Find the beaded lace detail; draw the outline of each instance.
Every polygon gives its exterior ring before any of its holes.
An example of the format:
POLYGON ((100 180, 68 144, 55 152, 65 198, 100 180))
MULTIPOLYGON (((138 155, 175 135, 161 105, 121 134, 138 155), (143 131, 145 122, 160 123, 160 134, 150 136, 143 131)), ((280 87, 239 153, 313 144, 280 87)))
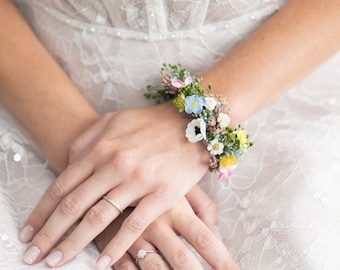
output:
POLYGON ((199 33, 204 33, 218 30, 224 28, 229 28, 231 24, 237 23, 232 20, 246 15, 246 19, 255 20, 256 12, 248 17, 247 14, 254 12, 257 7, 262 14, 265 9, 273 10, 274 5, 276 9, 284 1, 272 0, 228 0, 220 1, 216 0, 212 1, 207 0, 195 1, 137 0, 132 1, 122 0, 115 1, 107 0, 100 1, 62 0, 52 0, 47 4, 45 1, 33 0, 46 9, 50 14, 74 27, 85 29, 92 32, 97 31, 108 34, 126 38, 149 39, 158 40, 188 37, 195 37, 199 33))

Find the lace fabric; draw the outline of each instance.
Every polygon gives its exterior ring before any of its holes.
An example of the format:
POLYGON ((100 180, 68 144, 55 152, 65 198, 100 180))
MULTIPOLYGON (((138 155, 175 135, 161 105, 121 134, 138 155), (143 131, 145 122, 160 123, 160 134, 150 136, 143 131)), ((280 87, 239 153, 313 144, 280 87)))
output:
POLYGON ((93 1, 69 0, 53 0, 47 5, 57 10, 72 18, 85 23, 95 24, 124 29, 131 29, 138 31, 149 32, 157 28, 159 31, 181 31, 192 28, 196 28, 201 24, 213 24, 239 16, 253 9, 257 6, 263 5, 263 3, 276 2, 272 1, 250 0, 246 1, 238 0, 211 1, 207 0, 199 1, 168 1, 146 0, 136 0, 132 1, 122 0, 114 1, 106 0, 102 1, 98 0, 93 1))
MULTIPOLYGON (((337 269, 340 264, 340 198, 340 154, 340 55, 337 54, 271 105, 250 119, 245 124, 255 143, 235 172, 232 178, 223 182, 216 180, 214 174, 207 174, 200 184, 216 202, 219 208, 220 230, 224 242, 243 270, 290 269, 316 270, 337 269)), ((286 1, 276 0, 163 1, 151 0, 117 1, 93 0, 66 0, 30 1, 18 0, 17 3, 30 25, 44 45, 64 69, 87 100, 101 113, 125 108, 145 106, 151 103, 143 98, 145 85, 159 81, 159 68, 162 63, 181 63, 194 74, 199 74, 220 59, 272 15, 286 1)), ((37 146, 30 137, 4 107, 0 105, 0 226, 0 265, 0 269, 27 269, 20 258, 25 246, 17 240, 17 231, 44 191, 55 177, 37 146)), ((94 245, 89 245, 79 256, 60 269, 95 269, 95 260, 98 254, 94 245)), ((36 269, 48 269, 43 262, 29 268, 36 269)), ((208 265, 202 262, 207 270, 208 265)))
MULTIPOLYGON (((45 8, 51 15, 75 27, 94 32, 96 31, 125 38, 142 39, 146 40, 150 39, 154 40, 175 39, 184 38, 189 36, 194 37, 202 33, 214 31, 220 29, 229 27, 229 23, 233 23, 233 19, 237 19, 258 8, 262 14, 264 9, 270 9, 266 12, 272 12, 273 7, 277 9, 285 0, 251 0, 243 1, 239 0, 213 1, 206 0, 202 1, 156 1, 158 0, 130 1, 123 0, 115 1, 106 0, 100 1, 50 0, 47 5, 45 1, 33 0, 38 5, 45 8)), ((242 23, 242 21, 237 20, 237 24, 242 23)), ((251 19, 255 19, 254 14, 251 19)))

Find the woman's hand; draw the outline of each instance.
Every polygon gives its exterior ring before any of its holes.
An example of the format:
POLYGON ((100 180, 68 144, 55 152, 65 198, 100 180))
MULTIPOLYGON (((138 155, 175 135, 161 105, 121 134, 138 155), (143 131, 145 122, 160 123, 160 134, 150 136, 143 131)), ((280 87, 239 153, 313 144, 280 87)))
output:
POLYGON ((202 177, 206 173, 209 156, 203 144, 191 144, 185 139, 184 132, 188 120, 182 117, 171 103, 144 108, 125 110, 106 115, 91 129, 75 143, 75 147, 88 144, 79 158, 73 162, 69 166, 54 182, 45 193, 37 206, 29 217, 20 235, 23 241, 32 241, 24 256, 24 260, 30 264, 37 262, 47 254, 74 224, 82 217, 82 220, 68 237, 55 248, 62 253, 61 263, 65 263, 77 254, 115 219, 119 216, 120 212, 116 210, 106 201, 101 199, 105 195, 116 201, 124 209, 133 203, 137 206, 124 221, 119 231, 107 246, 107 250, 115 250, 110 262, 115 263, 141 234, 147 226, 163 213, 169 209, 187 193, 202 177))
MULTIPOLYGON (((115 270, 132 269, 139 269, 136 264, 136 259, 138 251, 142 250, 157 251, 149 253, 143 258, 137 260, 138 266, 142 269, 173 269, 178 270, 183 269, 193 269, 198 270, 203 268, 196 256, 192 253, 184 243, 178 236, 182 236, 208 263, 214 270, 238 270, 238 267, 219 238, 214 235, 202 221, 197 216, 194 211, 202 212, 213 203, 197 186, 192 192, 191 196, 202 195, 200 200, 195 203, 197 209, 192 209, 189 204, 185 199, 182 200, 151 224, 129 249, 127 253, 122 257, 113 265, 115 270)), ((125 213, 112 223, 97 237, 95 241, 99 249, 103 251, 97 263, 98 269, 105 269, 112 264, 110 259, 115 251, 105 247, 118 231, 120 226, 131 211, 129 207, 125 213)), ((216 211, 208 212, 206 214, 206 219, 213 222, 216 218, 216 211)))

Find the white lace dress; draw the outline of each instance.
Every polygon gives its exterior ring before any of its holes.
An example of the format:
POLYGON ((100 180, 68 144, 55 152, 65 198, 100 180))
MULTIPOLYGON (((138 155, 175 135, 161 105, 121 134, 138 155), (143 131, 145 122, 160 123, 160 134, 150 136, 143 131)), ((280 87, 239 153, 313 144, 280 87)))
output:
MULTIPOLYGON (((201 184, 218 205, 220 214, 220 229, 224 242, 243 270, 294 269, 334 270, 340 268, 340 53, 310 75, 271 105, 245 123, 255 145, 239 166, 230 180, 222 182, 211 179, 209 174, 201 184)), ((144 85, 159 81, 159 68, 162 63, 181 63, 194 74, 198 74, 217 61, 284 4, 285 0, 114 0, 29 0, 17 1, 30 24, 42 42, 69 75, 85 97, 101 113, 129 107, 143 106, 150 103, 143 98, 144 85)), ((43 192, 55 177, 39 149, 27 134, 4 107, 0 103, 0 269, 46 269, 44 262, 31 266, 23 265, 21 257, 26 246, 18 241, 17 232, 43 192)), ((94 245, 90 245, 76 258, 60 269, 95 269, 95 259, 98 253, 94 245)))

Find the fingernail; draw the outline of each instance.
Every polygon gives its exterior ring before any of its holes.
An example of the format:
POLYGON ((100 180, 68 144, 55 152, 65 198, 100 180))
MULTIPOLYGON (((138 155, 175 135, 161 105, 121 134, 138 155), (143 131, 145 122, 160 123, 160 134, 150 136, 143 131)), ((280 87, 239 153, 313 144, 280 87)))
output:
POLYGON ((32 239, 34 235, 34 229, 31 225, 27 225, 23 228, 22 229, 19 234, 19 240, 25 243, 26 243, 32 240, 32 239))
POLYGON ((100 257, 100 259, 98 260, 96 265, 99 270, 102 270, 107 269, 111 261, 111 258, 107 255, 103 255, 105 256, 100 257))
POLYGON ((35 260, 39 257, 40 253, 40 249, 36 246, 30 246, 25 252, 23 256, 23 259, 25 263, 29 264, 33 264, 35 260))
POLYGON ((46 259, 46 263, 50 266, 53 267, 60 263, 63 258, 63 255, 61 251, 59 250, 55 250, 57 251, 54 251, 50 254, 48 255, 46 259))
POLYGON ((221 236, 220 230, 218 225, 215 225, 213 228, 213 233, 220 239, 222 239, 222 234, 221 236))

